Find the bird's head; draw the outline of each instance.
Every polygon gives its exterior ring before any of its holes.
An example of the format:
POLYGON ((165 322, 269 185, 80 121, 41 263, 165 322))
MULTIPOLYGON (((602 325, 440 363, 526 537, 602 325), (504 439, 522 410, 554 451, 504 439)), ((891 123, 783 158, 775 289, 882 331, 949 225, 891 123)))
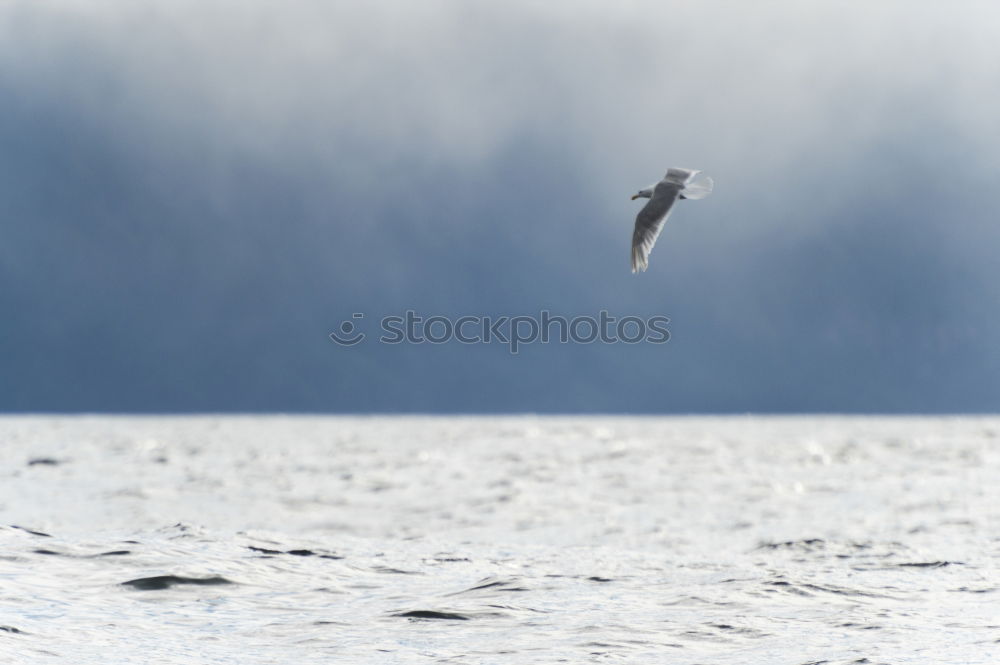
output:
POLYGON ((631 198, 631 200, 635 200, 639 198, 651 198, 653 191, 654 187, 652 186, 640 190, 635 194, 631 198))

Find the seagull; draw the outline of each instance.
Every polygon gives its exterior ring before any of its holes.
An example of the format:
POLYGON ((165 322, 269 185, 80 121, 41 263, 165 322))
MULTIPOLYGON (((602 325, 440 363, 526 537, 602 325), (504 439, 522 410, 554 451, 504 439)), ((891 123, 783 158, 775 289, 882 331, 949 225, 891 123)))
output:
POLYGON ((701 199, 706 197, 712 192, 714 184, 711 178, 707 177, 695 183, 690 182, 702 171, 683 168, 669 168, 664 178, 656 184, 641 190, 631 197, 633 201, 638 198, 646 198, 650 199, 639 212, 636 218, 632 242, 631 263, 633 273, 646 270, 648 265, 648 257, 663 226, 677 199, 701 199))

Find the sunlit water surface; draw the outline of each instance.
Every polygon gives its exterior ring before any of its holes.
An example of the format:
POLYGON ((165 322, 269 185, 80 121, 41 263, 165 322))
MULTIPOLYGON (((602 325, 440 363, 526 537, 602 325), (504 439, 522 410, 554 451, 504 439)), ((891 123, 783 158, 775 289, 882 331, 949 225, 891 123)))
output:
POLYGON ((0 663, 688 663, 693 664, 996 663, 1000 656, 1000 418, 588 418, 90 417, 7 417, 0 419, 0 663))

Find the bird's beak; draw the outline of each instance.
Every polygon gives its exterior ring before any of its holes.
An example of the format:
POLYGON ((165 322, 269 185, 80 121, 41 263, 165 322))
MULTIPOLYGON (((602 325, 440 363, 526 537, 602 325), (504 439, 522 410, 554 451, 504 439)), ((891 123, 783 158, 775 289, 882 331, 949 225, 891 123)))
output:
POLYGON ((635 200, 636 199, 640 197, 638 196, 640 195, 636 194, 632 196, 631 195, 631 200, 635 200))

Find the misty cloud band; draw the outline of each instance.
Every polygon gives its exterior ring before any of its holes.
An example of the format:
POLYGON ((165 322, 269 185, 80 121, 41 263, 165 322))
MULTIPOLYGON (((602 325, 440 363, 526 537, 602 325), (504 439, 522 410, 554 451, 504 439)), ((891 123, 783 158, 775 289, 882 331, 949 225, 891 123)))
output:
MULTIPOLYGON (((667 325, 671 319, 664 316, 641 317, 635 316, 616 317, 603 310, 596 316, 579 316, 568 318, 542 309, 537 316, 488 316, 468 315, 455 318, 438 315, 424 317, 408 309, 403 316, 384 316, 379 323, 381 334, 379 341, 384 344, 443 344, 453 341, 465 344, 506 344, 511 354, 517 354, 522 345, 539 342, 545 344, 552 342, 586 344, 597 342, 607 344, 622 343, 631 344, 646 343, 661 344, 670 340, 670 334, 667 325)), ((351 319, 343 321, 335 332, 329 334, 330 339, 341 346, 353 346, 364 341, 368 336, 353 323, 365 318, 363 313, 353 313, 351 319)))

